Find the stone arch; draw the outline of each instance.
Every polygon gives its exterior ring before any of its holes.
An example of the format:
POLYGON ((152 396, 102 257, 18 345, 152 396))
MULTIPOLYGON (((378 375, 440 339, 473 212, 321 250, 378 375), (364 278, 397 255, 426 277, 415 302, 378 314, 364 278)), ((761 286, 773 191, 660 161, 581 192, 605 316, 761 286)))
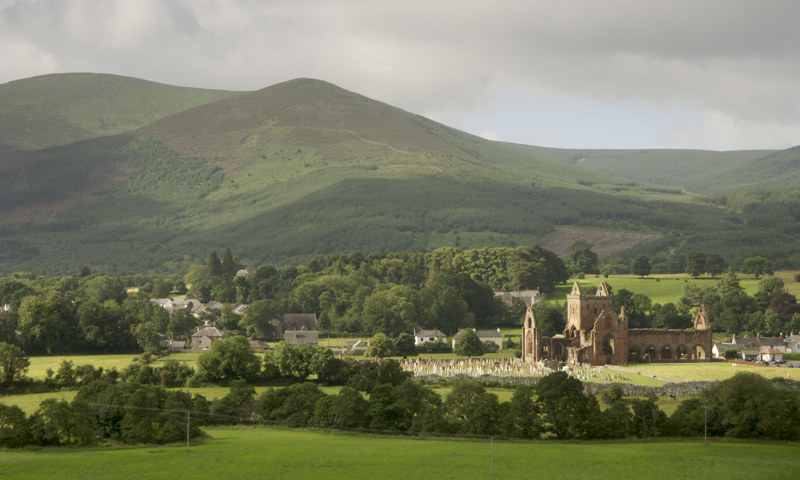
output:
POLYGON ((633 347, 629 349, 628 356, 628 362, 631 363, 637 363, 642 361, 642 355, 638 347, 634 346, 633 347))
POLYGON ((657 358, 658 352, 654 345, 646 346, 642 355, 642 361, 649 362, 657 358))
POLYGON ((661 348, 659 352, 659 359, 664 360, 670 360, 674 358, 673 350, 669 344, 664 344, 661 348))
POLYGON ((691 357, 691 353, 689 349, 684 345, 682 344, 677 347, 676 352, 676 358, 679 359, 688 359, 691 357))
POLYGON ((616 349, 615 346, 615 340, 613 335, 609 334, 603 338, 602 345, 602 351, 604 355, 613 357, 616 349))
POLYGON ((575 338, 577 330, 575 326, 573 326, 575 325, 571 326, 568 332, 568 338, 575 338))
POLYGON ((708 353, 705 348, 701 345, 700 346, 699 344, 694 346, 693 351, 693 358, 698 360, 703 359, 708 359, 708 353))
POLYGON ((563 346, 559 343, 555 343, 553 346, 553 355, 554 359, 561 359, 563 355, 564 349, 563 351, 563 346))

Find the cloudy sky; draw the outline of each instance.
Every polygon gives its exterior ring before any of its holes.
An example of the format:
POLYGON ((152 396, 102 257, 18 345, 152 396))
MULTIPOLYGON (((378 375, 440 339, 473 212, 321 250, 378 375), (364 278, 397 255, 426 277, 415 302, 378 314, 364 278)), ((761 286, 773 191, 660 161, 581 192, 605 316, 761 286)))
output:
POLYGON ((175 85, 250 91, 299 77, 313 77, 490 139, 567 148, 697 148, 718 150, 784 148, 800 143, 800 0, 605 0, 601 1, 539 0, 472 0, 0 0, 0 83, 42 74, 81 71, 121 74, 175 85))

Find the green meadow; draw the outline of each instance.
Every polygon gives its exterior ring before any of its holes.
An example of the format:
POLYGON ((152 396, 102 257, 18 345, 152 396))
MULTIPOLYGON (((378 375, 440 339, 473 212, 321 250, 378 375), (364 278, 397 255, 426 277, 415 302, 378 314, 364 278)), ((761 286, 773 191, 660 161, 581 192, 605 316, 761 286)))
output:
MULTIPOLYGON (((589 275, 582 279, 570 279, 567 284, 556 287, 555 291, 547 295, 545 300, 549 302, 562 303, 566 302, 566 296, 571 292, 573 281, 577 280, 582 289, 588 287, 596 287, 604 280, 612 289, 612 293, 623 289, 648 296, 654 304, 678 303, 684 295, 686 285, 690 283, 697 286, 710 285, 714 286, 720 281, 719 277, 713 279, 709 277, 694 279, 685 274, 672 274, 668 275, 653 275, 642 278, 632 275, 611 275, 607 278, 600 275, 589 275)), ((737 273, 741 285, 750 297, 758 291, 758 280, 737 273)), ((783 279, 790 293, 800 291, 800 284, 794 281, 792 276, 783 272, 777 272, 777 276, 783 279)))
POLYGON ((493 440, 486 438, 464 440, 359 435, 260 428, 226 429, 209 429, 210 438, 199 444, 191 445, 187 453, 185 445, 149 446, 131 448, 55 449, 3 451, 0 475, 18 480, 47 479, 57 475, 60 480, 81 479, 216 479, 221 478, 334 479, 471 479, 488 478, 507 479, 534 478, 575 480, 605 478, 618 480, 635 479, 759 478, 782 479, 794 478, 800 466, 800 445, 728 442, 714 438, 705 446, 702 440, 671 442, 569 443, 544 441, 524 442, 493 440))
POLYGON ((725 380, 740 372, 750 372, 759 374, 769 379, 778 378, 800 381, 800 368, 772 367, 738 364, 735 368, 728 362, 713 362, 711 363, 692 363, 680 364, 674 363, 652 364, 629 364, 626 370, 647 375, 652 375, 681 382, 698 381, 725 380))

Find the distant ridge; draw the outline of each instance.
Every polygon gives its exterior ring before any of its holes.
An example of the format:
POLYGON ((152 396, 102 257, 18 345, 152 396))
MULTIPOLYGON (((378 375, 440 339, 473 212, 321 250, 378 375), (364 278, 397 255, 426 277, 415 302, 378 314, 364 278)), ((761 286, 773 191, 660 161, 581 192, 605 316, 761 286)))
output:
POLYGON ((559 243, 552 248, 563 253, 577 240, 603 242, 602 254, 624 264, 635 253, 669 257, 691 250, 714 251, 732 263, 753 252, 800 265, 800 241, 795 226, 800 224, 800 204, 796 192, 798 150, 748 152, 563 150, 491 142, 320 80, 301 78, 249 92, 230 92, 176 87, 125 77, 95 74, 59 74, 11 82, 0 87, 0 271, 27 269, 45 273, 70 273, 87 264, 94 272, 119 273, 184 270, 190 263, 202 263, 211 249, 229 247, 248 265, 293 263, 328 253, 428 250, 445 246, 482 247, 559 243))

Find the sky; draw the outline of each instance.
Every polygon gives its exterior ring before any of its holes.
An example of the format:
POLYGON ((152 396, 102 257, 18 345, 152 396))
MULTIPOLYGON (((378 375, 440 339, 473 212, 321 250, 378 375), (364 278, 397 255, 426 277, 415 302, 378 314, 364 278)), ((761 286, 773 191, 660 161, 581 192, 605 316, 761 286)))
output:
POLYGON ((488 139, 561 148, 691 148, 717 150, 780 149, 800 145, 800 1, 794 0, 472 0, 0 0, 0 83, 50 73, 89 72, 117 74, 181 86, 234 90, 256 90, 299 77, 316 78, 488 139))

